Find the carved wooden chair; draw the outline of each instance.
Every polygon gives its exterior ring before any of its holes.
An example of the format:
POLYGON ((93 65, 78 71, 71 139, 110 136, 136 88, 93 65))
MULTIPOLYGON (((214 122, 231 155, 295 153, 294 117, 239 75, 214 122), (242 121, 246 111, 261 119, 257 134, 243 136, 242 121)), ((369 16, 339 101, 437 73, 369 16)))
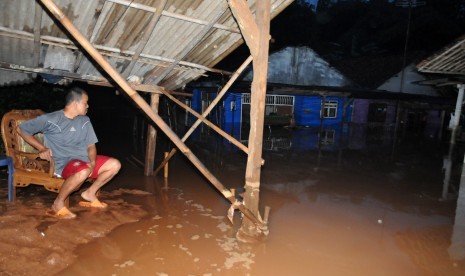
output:
MULTIPOLYGON (((12 110, 4 115, 1 124, 2 137, 5 147, 6 155, 12 158, 14 164, 13 187, 24 187, 31 184, 42 185, 47 190, 58 193, 64 181, 63 178, 54 177, 54 163, 40 158, 37 150, 23 140, 16 130, 19 125, 24 121, 31 119, 45 113, 40 110, 12 110)), ((43 136, 40 132, 35 137, 43 142, 43 136)), ((15 195, 15 190, 12 194, 15 195)))

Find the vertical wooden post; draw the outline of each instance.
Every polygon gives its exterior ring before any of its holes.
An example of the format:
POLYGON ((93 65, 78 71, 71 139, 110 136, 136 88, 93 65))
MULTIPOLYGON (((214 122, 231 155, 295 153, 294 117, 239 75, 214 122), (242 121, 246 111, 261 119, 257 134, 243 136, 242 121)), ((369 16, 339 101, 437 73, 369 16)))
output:
MULTIPOLYGON (((154 126, 150 124, 147 131, 146 152, 145 163, 144 174, 145 176, 149 176, 153 175, 154 163, 155 156, 156 150, 156 138, 157 132, 154 126)), ((150 106, 155 113, 158 113, 159 99, 160 95, 158 94, 152 93, 151 96, 150 106)))
MULTIPOLYGON (((168 178, 169 168, 169 163, 165 163, 164 168, 164 178, 168 178)), ((164 155, 165 159, 166 159, 169 153, 167 152, 166 151, 164 155)))
MULTIPOLYGON (((270 16, 270 0, 256 1, 256 16, 255 20, 257 24, 259 32, 256 43, 257 47, 256 55, 253 56, 253 73, 254 73, 251 92, 251 109, 250 116, 249 151, 246 170, 244 203, 255 216, 259 217, 259 195, 261 168, 264 120, 265 104, 267 81, 269 42, 270 16)), ((243 223, 237 235, 240 240, 246 241, 250 238, 258 237, 261 233, 249 219, 244 218, 243 223)))

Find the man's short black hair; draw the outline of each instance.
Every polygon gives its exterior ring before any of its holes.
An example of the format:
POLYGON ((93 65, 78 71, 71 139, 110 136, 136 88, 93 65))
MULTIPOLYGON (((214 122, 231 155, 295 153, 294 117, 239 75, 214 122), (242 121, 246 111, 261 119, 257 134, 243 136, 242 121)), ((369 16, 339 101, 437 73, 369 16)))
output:
POLYGON ((78 87, 73 87, 71 88, 70 88, 68 93, 65 98, 66 104, 67 105, 71 104, 74 101, 80 101, 82 97, 83 94, 87 95, 87 92, 82 89, 78 87))

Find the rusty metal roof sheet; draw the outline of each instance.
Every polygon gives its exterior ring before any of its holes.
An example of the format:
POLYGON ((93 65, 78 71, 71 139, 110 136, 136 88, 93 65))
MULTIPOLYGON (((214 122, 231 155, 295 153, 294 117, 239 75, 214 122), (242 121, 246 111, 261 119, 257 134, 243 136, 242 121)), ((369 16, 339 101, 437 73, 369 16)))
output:
POLYGON ((465 75, 465 34, 451 44, 435 54, 420 63, 416 67, 420 72, 431 73, 438 73, 452 75, 465 75))
MULTIPOLYGON (((226 0, 56 0, 57 4, 76 27, 124 77, 135 76, 142 84, 156 84, 169 89, 175 89, 181 87, 190 81, 210 72, 223 73, 213 67, 243 42, 237 23, 231 13, 226 0)), ((40 68, 72 73, 85 79, 104 79, 96 65, 83 54, 46 12, 33 0, 1 0, 0 5, 0 67, 7 70, 6 64, 18 65, 29 69, 40 68)), ((24 81, 30 78, 29 74, 0 70, 0 85, 24 81)), ((294 0, 272 0, 272 18, 290 4, 294 0)), ((256 0, 248 0, 248 3, 254 13, 256 0)))

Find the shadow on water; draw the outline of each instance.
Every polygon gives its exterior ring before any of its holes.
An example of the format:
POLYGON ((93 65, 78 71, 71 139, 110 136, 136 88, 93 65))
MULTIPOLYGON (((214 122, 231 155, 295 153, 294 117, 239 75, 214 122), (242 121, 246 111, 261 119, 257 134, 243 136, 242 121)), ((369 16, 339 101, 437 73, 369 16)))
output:
MULTIPOLYGON (((235 232, 242 218, 237 212, 232 226, 225 216, 230 204, 179 153, 169 164, 170 175, 168 181, 160 177, 143 177, 143 167, 127 158, 145 143, 142 138, 134 144, 130 136, 123 139, 112 138, 111 144, 121 144, 123 168, 122 173, 111 183, 109 188, 140 189, 152 194, 132 203, 141 205, 149 214, 138 222, 120 226, 105 237, 77 248, 78 260, 58 275, 92 275, 96 273, 112 275, 385 275, 465 275, 465 188, 460 186, 460 165, 463 158, 463 145, 458 143, 453 157, 449 160, 453 165, 446 199, 441 200, 444 188, 444 169, 448 146, 429 133, 407 132, 395 137, 390 128, 356 125, 352 126, 329 126, 300 129, 272 128, 265 129, 263 158, 267 161, 262 169, 260 201, 262 211, 265 205, 271 206, 269 239, 259 244, 241 244, 235 238, 235 232)), ((226 187, 235 189, 240 193, 243 189, 246 161, 246 156, 227 141, 209 132, 197 131, 187 145, 226 187)), ((236 138, 247 144, 245 136, 233 126, 236 138)))

